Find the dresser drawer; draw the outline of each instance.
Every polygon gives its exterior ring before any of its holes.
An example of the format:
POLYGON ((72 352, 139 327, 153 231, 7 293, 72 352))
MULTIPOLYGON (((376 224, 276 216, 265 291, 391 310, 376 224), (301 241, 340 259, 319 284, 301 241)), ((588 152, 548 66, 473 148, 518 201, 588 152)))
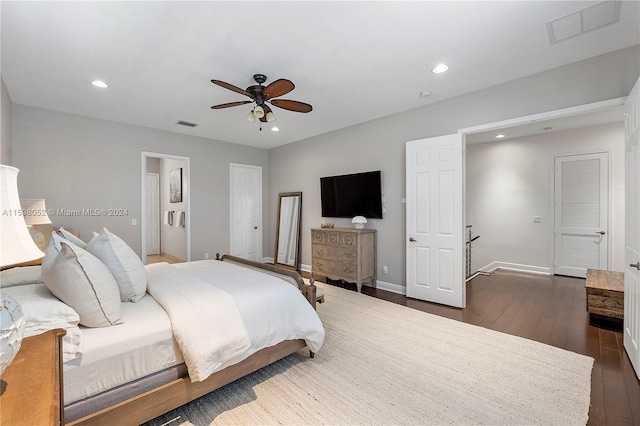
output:
POLYGON ((357 244, 357 235, 353 233, 343 232, 320 232, 313 230, 312 233, 312 243, 323 244, 330 246, 336 246, 353 247, 354 251, 357 244))
POLYGON ((312 244, 312 252, 313 258, 333 259, 346 261, 347 262, 355 262, 356 258, 356 246, 333 246, 326 244, 312 244))
POLYGON ((357 275, 356 265, 352 262, 346 262, 334 260, 314 258, 312 262, 313 273, 335 279, 342 279, 348 282, 355 282, 357 275))

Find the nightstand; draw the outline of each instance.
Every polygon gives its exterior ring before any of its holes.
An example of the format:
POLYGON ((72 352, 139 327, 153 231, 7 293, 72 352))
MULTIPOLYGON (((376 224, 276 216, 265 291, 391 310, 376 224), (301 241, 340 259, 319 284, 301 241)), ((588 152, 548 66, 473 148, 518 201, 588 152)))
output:
POLYGON ((10 365, 1 376, 0 417, 0 425, 64 425, 63 411, 64 407, 62 376, 62 338, 67 332, 62 329, 54 329, 41 334, 23 339, 20 350, 10 365))

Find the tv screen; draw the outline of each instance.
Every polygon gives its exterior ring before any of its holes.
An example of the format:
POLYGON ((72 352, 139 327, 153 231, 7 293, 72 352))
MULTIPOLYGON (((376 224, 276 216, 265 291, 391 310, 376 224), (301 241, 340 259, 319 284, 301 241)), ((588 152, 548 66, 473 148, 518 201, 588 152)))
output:
POLYGON ((321 188, 322 217, 350 218, 360 215, 369 218, 383 219, 382 204, 381 171, 374 171, 361 173, 320 178, 321 188))

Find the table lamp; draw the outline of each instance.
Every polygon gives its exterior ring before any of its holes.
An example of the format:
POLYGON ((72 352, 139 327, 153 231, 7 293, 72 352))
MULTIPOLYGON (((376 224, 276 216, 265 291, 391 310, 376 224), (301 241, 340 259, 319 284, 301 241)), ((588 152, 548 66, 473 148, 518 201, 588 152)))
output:
MULTIPOLYGON (((45 254, 40 251, 31 237, 24 219, 18 193, 17 182, 18 168, 0 164, 0 269, 42 258, 45 254)), ((8 295, 0 294, 0 374, 4 372, 19 350, 24 332, 25 322, 20 305, 8 295)))

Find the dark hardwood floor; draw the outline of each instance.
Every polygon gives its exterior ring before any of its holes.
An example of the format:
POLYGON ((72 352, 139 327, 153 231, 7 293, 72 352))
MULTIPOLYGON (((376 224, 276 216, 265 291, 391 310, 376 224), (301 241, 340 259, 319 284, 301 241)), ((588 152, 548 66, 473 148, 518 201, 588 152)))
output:
MULTIPOLYGON (((624 349, 621 326, 616 324, 590 324, 586 306, 585 280, 560 276, 549 276, 503 271, 497 271, 488 276, 479 276, 467 283, 467 308, 458 309, 408 298, 398 294, 363 286, 362 293, 426 312, 526 338, 589 356, 595 359, 592 375, 591 404, 588 425, 640 425, 640 384, 624 349)), ((355 284, 340 285, 355 289, 355 284)))

